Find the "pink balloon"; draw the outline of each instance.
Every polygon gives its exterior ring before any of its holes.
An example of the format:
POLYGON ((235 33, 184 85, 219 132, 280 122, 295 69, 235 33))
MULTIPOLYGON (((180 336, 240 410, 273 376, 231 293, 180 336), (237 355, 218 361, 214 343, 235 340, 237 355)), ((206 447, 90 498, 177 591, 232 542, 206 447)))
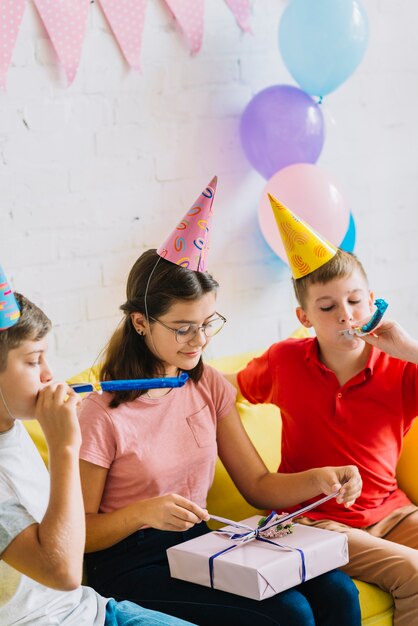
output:
POLYGON ((261 230, 266 241, 272 249, 284 262, 288 262, 267 193, 272 195, 289 209, 306 222, 322 236, 336 246, 340 245, 343 240, 349 226, 350 212, 341 193, 330 175, 316 165, 307 163, 301 163, 288 166, 280 170, 269 179, 263 190, 259 205, 258 217, 261 230))

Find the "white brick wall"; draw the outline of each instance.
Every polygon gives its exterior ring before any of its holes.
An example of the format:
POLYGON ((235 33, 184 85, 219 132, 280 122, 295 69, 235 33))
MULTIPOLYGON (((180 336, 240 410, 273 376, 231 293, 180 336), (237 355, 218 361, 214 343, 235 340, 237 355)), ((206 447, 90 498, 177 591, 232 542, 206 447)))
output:
MULTIPOLYGON (((29 1, 9 73, 7 91, 0 95, 0 259, 15 287, 42 305, 54 322, 51 360, 59 377, 66 377, 93 363, 119 319, 118 307, 124 298, 124 281, 133 262, 144 249, 157 246, 215 173, 219 176, 210 267, 221 284, 218 309, 231 321, 209 348, 209 357, 261 347, 286 335, 297 326, 288 269, 270 250, 257 227, 257 205, 265 182, 245 160, 238 137, 239 116, 251 98, 264 87, 281 83, 294 84, 278 52, 277 29, 286 0, 253 0, 253 36, 241 33, 223 0, 207 0, 204 41, 200 54, 190 56, 162 0, 149 1, 142 50, 142 75, 128 69, 97 3, 92 5, 80 69, 73 86, 67 88, 40 19, 29 1)), ((418 264, 418 38, 418 3, 414 0, 363 0, 370 22, 369 52, 356 72, 337 90, 325 98, 326 140, 318 164, 333 174, 354 215, 358 233, 356 250, 367 268, 375 293, 389 300, 392 314, 413 334, 418 335, 418 303, 416 271, 418 264)))

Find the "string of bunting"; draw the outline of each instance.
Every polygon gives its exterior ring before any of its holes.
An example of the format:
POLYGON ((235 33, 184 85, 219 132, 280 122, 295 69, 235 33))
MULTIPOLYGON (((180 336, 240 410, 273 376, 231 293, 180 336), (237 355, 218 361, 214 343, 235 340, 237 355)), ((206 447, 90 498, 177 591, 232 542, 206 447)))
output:
MULTIPOLYGON (((44 25, 67 79, 68 85, 72 83, 79 67, 84 39, 86 34, 88 17, 91 0, 32 0, 44 25)), ((147 4, 147 0, 97 0, 126 61, 131 68, 140 71, 140 56, 147 4)), ((28 0, 0 0, 0 86, 5 88, 7 74, 28 0)), ((203 37, 205 0, 162 0, 171 12, 192 54, 198 53, 201 47, 203 37)), ((251 32, 250 23, 250 0, 224 0, 232 12, 239 27, 245 32, 251 32)))

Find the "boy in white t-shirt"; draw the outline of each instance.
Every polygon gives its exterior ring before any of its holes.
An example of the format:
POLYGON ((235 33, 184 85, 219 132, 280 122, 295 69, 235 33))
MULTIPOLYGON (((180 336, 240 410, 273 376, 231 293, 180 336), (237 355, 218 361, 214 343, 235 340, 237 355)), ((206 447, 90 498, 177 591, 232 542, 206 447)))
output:
POLYGON ((92 588, 81 586, 83 554, 85 539, 85 521, 79 474, 79 452, 81 437, 76 412, 78 397, 67 385, 54 383, 46 360, 47 338, 51 323, 41 310, 21 295, 12 293, 0 267, 0 625, 43 626, 62 624, 69 626, 159 626, 185 626, 188 622, 158 612, 145 609, 131 602, 120 602, 100 596, 92 588), (19 420, 37 418, 46 437, 49 453, 49 474, 33 442, 19 420))

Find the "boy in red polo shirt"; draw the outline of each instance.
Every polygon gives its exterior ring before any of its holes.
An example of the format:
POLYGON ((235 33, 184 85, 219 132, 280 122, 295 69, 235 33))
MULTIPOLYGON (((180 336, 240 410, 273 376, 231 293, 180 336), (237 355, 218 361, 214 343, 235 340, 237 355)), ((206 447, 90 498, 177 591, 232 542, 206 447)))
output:
POLYGON ((280 408, 283 423, 280 472, 301 472, 317 466, 351 464, 358 466, 363 480, 363 491, 352 507, 339 507, 332 500, 311 511, 306 518, 297 521, 346 533, 349 540, 350 563, 343 570, 352 576, 377 585, 393 595, 395 605, 394 622, 395 626, 418 625, 418 509, 397 486, 396 469, 404 437, 418 412, 418 342, 413 340, 394 322, 385 322, 372 334, 361 337, 343 332, 359 326, 373 311, 373 294, 369 289, 366 273, 356 257, 332 246, 271 196, 271 202, 293 274, 293 284, 299 305, 295 311, 302 326, 315 329, 316 338, 290 339, 273 344, 262 356, 253 360, 235 376, 227 376, 250 403, 273 403, 280 408))

